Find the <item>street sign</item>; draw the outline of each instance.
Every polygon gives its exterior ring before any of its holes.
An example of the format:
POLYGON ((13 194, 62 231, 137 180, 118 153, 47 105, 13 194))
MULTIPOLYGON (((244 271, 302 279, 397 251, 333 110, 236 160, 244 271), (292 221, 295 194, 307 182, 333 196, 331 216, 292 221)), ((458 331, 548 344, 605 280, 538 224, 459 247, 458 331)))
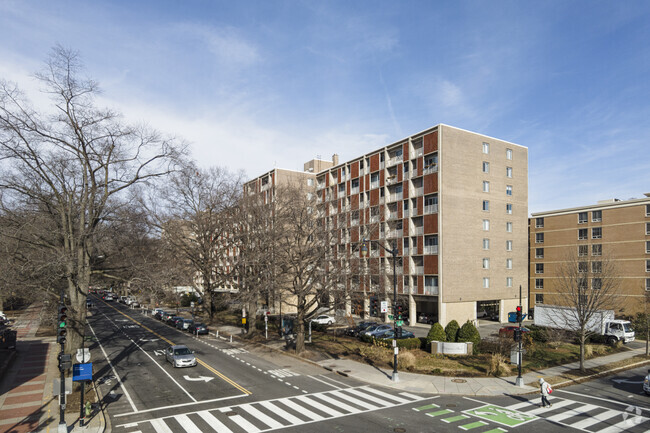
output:
POLYGON ((397 320, 396 322, 396 326, 400 327, 401 326, 405 323, 404 322, 403 320, 397 320))
POLYGON ((76 358, 79 363, 85 363, 90 362, 90 350, 89 348, 86 348, 82 349, 77 349, 76 358))
POLYGON ((73 372, 72 381, 79 381, 92 380, 92 363, 84 363, 80 364, 73 364, 73 372))
POLYGON ((388 302, 386 301, 381 301, 380 306, 380 312, 382 313, 386 313, 388 310, 388 302))
POLYGON ((393 315, 389 315, 387 316, 389 320, 393 320, 394 316, 393 315))
MULTIPOLYGON (((60 395, 60 387, 61 389, 60 382, 60 378, 55 378, 53 381, 53 395, 60 395)), ((68 377, 69 378, 65 378, 65 394, 71 394, 72 392, 72 378, 68 377)))

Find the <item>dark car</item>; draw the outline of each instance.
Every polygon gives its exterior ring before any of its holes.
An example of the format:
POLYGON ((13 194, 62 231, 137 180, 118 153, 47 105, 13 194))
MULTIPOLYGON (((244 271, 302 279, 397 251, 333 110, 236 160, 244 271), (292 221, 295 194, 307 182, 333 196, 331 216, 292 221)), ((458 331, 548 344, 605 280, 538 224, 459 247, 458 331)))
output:
POLYGON ((183 317, 177 316, 172 316, 166 320, 166 323, 171 326, 175 327, 178 320, 183 320, 183 317))
MULTIPOLYGON (((520 328, 517 326, 513 325, 511 326, 506 326, 499 329, 499 336, 502 337, 508 337, 512 338, 514 335, 514 330, 520 328)), ((521 328, 522 332, 523 333, 527 333, 531 331, 527 328, 523 327, 521 328)))
POLYGON ((367 329, 360 334, 361 335, 371 336, 374 337, 378 334, 382 333, 390 329, 392 329, 392 326, 388 324, 377 324, 367 328, 367 329))
POLYGON ((176 322, 176 328, 182 330, 188 330, 190 326, 194 323, 192 319, 183 319, 176 322))
POLYGON ((163 315, 164 317, 165 311, 161 310, 157 310, 154 314, 154 316, 153 317, 158 320, 162 320, 163 315))
POLYGON ((375 325, 377 325, 377 322, 371 321, 363 321, 361 322, 355 326, 346 329, 345 334, 347 335, 356 337, 357 336, 363 331, 369 327, 375 325))
POLYGON ((208 334, 208 330, 207 326, 201 323, 194 323, 188 327, 188 331, 193 334, 208 334))
MULTIPOLYGON (((383 332, 376 335, 375 336, 376 338, 381 339, 393 339, 394 332, 393 328, 383 332)), ((411 338, 415 338, 415 336, 412 332, 403 329, 401 337, 398 338, 402 339, 411 338)))
POLYGON ((161 320, 167 322, 170 318, 175 316, 175 313, 171 312, 164 312, 161 318, 161 320))

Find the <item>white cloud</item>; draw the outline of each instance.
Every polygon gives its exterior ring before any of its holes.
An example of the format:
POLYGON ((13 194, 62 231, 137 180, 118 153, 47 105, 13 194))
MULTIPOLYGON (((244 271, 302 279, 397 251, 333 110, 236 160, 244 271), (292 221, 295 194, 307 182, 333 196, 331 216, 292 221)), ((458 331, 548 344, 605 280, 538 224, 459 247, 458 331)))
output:
POLYGON ((174 27, 176 31, 189 37, 199 39, 214 56, 215 60, 222 65, 247 66, 257 63, 260 59, 259 51, 256 46, 242 37, 234 27, 228 26, 220 28, 194 23, 180 23, 174 27))

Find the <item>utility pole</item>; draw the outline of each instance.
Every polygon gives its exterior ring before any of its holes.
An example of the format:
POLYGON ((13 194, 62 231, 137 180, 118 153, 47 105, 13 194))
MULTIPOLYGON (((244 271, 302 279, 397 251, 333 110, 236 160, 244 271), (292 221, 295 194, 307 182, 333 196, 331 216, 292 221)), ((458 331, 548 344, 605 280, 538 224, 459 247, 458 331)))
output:
POLYGON ((517 314, 518 328, 517 332, 518 336, 518 375, 516 379, 516 386, 522 387, 524 386, 522 374, 522 322, 523 318, 522 305, 522 288, 520 284, 519 291, 519 305, 517 308, 517 314))
POLYGON ((57 343, 60 343, 60 351, 58 357, 59 361, 60 379, 60 393, 59 398, 60 406, 58 432, 61 433, 67 433, 67 425, 65 419, 66 400, 65 387, 65 378, 66 362, 64 350, 66 339, 67 329, 66 331, 67 312, 67 308, 65 305, 64 293, 61 289, 60 296, 60 304, 58 312, 57 343))

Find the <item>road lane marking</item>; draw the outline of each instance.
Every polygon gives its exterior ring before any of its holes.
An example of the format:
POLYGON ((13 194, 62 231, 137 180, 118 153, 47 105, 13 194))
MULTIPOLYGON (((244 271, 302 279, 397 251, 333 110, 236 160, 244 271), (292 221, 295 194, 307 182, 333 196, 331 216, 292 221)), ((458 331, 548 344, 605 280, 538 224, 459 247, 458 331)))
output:
POLYGON ((130 412, 114 415, 115 418, 150 412, 155 411, 178 408, 186 406, 194 406, 194 407, 198 404, 205 404, 217 402, 227 400, 239 398, 248 397, 248 395, 244 394, 239 394, 239 395, 224 397, 208 400, 202 400, 198 402, 191 402, 174 405, 165 406, 142 410, 135 412, 130 412))
MULTIPOLYGON (((114 367, 112 363, 99 340, 98 338, 97 342, 104 356, 113 372, 113 373, 121 387, 134 412, 138 410, 137 409, 130 395, 126 389, 114 367)), ((91 331, 96 338, 97 337, 93 328, 88 321, 88 325, 91 331)))

